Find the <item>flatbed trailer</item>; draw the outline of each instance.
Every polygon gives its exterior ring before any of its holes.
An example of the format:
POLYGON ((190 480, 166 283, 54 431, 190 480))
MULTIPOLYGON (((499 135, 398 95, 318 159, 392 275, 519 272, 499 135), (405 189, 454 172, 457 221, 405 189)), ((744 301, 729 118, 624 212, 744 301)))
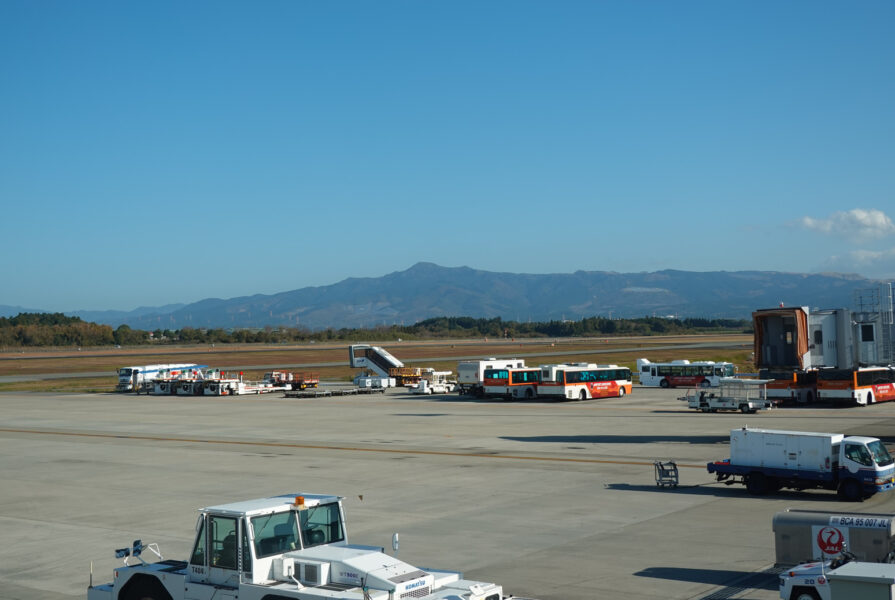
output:
POLYGON ((704 388, 689 388, 687 395, 678 399, 688 403, 689 408, 703 412, 736 411, 752 414, 762 409, 768 409, 773 407, 773 401, 767 398, 766 387, 769 380, 729 378, 722 378, 717 392, 711 391, 704 388))
POLYGON ((301 390, 284 391, 284 395, 288 398, 309 398, 350 395, 381 394, 385 393, 385 388, 381 387, 354 387, 350 388, 340 388, 328 389, 312 388, 301 390))

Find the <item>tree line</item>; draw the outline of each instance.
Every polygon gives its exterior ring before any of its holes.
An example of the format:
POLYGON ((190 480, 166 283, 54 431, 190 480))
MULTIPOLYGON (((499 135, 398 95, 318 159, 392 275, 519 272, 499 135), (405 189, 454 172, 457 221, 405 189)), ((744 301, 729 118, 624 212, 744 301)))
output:
POLYGON ((314 331, 299 328, 270 326, 256 329, 184 328, 176 330, 160 329, 145 331, 122 325, 114 329, 110 326, 88 322, 59 313, 23 313, 11 318, 0 317, 0 348, 19 347, 65 346, 91 347, 115 345, 269 343, 328 341, 386 341, 424 339, 575 337, 685 334, 691 333, 722 332, 752 333, 752 323, 748 320, 691 318, 679 319, 648 317, 629 319, 610 319, 596 316, 576 320, 555 320, 544 322, 518 322, 500 318, 444 317, 430 318, 409 326, 395 325, 372 328, 330 328, 314 331))

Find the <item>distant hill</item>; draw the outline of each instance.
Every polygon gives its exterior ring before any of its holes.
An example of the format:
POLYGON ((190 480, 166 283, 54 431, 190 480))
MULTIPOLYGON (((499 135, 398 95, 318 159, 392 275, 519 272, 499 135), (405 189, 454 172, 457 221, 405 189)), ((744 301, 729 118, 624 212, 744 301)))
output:
POLYGON ((0 304, 0 317, 13 317, 22 313, 33 313, 50 312, 44 310, 28 308, 18 306, 4 305, 0 304))
POLYGON ((672 270, 645 273, 579 272, 568 274, 520 274, 489 272, 466 267, 448 268, 429 263, 419 263, 408 269, 376 278, 350 278, 329 286, 311 287, 269 295, 258 295, 226 299, 207 299, 194 303, 121 314, 82 311, 71 314, 115 326, 124 323, 138 329, 225 328, 289 326, 313 329, 409 324, 435 316, 499 317, 520 321, 543 321, 600 316, 623 317, 662 316, 724 318, 750 318, 752 310, 777 306, 780 302, 822 308, 852 307, 854 289, 874 287, 878 282, 854 275, 785 273, 754 271, 691 272, 672 270))
POLYGON ((78 316, 84 321, 104 324, 117 325, 148 315, 152 315, 169 314, 185 306, 182 302, 177 304, 171 304, 159 307, 139 307, 131 311, 125 311, 107 310, 103 311, 95 310, 80 310, 65 313, 71 316, 78 316))

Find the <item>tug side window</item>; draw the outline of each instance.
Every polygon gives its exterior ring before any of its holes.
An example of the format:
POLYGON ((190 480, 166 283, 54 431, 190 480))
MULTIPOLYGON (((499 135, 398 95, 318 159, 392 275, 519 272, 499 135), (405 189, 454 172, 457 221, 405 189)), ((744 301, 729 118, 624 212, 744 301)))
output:
POLYGON ((235 518, 210 516, 208 520, 211 535, 210 540, 210 548, 212 561, 210 566, 214 568, 231 569, 235 570, 237 566, 237 530, 235 518))
POLYGON ((205 523, 203 519, 197 538, 195 546, 191 555, 190 564, 200 566, 205 566, 206 546, 206 534, 205 523))
POLYGON ((341 517, 338 504, 323 504, 300 511, 301 530, 304 546, 309 547, 337 542, 344 540, 344 533, 341 526, 341 517))

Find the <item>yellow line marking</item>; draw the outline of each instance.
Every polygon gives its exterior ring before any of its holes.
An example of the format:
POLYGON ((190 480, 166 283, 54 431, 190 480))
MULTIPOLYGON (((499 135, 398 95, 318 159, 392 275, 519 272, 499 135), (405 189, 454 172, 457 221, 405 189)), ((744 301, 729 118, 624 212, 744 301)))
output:
MULTIPOLYGON (((367 448, 352 446, 332 446, 276 442, 250 441, 167 437, 143 435, 87 433, 5 428, 0 428, 0 432, 92 438, 168 442, 179 442, 203 444, 211 444, 281 448, 349 451, 394 454, 404 454, 501 459, 597 464, 607 464, 653 466, 654 462, 562 457, 544 457, 503 454, 493 454, 423 450, 407 450, 383 448, 367 448)), ((705 468, 705 465, 682 464, 678 462, 678 467, 691 468, 705 468)))

